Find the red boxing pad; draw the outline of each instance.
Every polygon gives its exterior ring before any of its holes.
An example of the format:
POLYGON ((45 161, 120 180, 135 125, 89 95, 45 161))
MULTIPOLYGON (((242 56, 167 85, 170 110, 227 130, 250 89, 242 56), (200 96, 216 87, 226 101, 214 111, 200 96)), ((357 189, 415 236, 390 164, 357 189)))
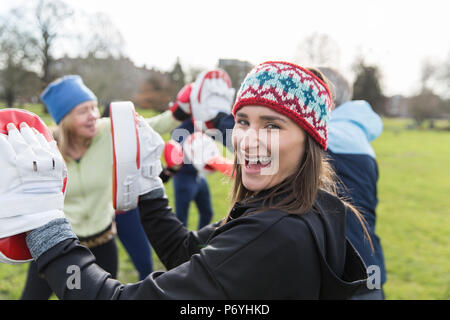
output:
POLYGON ((6 262, 10 264, 16 264, 25 263, 31 261, 32 257, 27 246, 26 241, 26 236, 25 232, 20 234, 16 235, 5 238, 0 239, 0 262, 6 262))
MULTIPOLYGON (((54 140, 50 131, 43 121, 38 116, 31 112, 25 110, 12 108, 10 109, 4 109, 0 110, 0 133, 3 134, 8 135, 7 124, 11 123, 15 124, 18 129, 21 122, 27 123, 30 128, 34 128, 42 134, 43 134, 47 141, 52 141, 54 140)), ((15 264, 27 262, 33 260, 26 244, 26 233, 20 234, 4 238, 0 238, 0 261, 15 264)), ((65 190, 67 176, 64 180, 63 193, 65 190)))
POLYGON ((27 123, 29 127, 34 128, 42 134, 43 134, 47 141, 52 141, 54 140, 51 133, 48 128, 45 124, 38 116, 33 113, 26 110, 11 108, 13 109, 4 109, 0 110, 0 132, 8 136, 8 132, 6 127, 8 123, 14 123, 19 130, 19 125, 23 122, 27 123))
POLYGON ((163 155, 164 153, 164 159, 169 169, 170 168, 177 167, 182 165, 183 163, 183 151, 181 145, 177 142, 173 140, 168 140, 165 144, 163 155))

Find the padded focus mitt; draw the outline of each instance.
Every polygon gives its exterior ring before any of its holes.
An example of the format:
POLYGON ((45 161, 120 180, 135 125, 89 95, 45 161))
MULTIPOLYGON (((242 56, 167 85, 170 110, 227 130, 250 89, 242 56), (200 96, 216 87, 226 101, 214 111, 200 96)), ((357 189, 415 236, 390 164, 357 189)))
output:
POLYGON ((161 179, 158 177, 162 170, 160 159, 162 151, 164 146, 164 142, 159 134, 155 132, 143 118, 136 114, 133 103, 129 102, 117 102, 111 103, 110 109, 111 127, 113 143, 113 205, 116 211, 128 211, 137 207, 139 196, 149 192, 157 188, 163 188, 161 179))
POLYGON ((231 80, 228 74, 224 70, 218 69, 217 70, 205 71, 198 76, 193 86, 190 96, 190 100, 192 112, 192 119, 195 126, 202 131, 213 128, 213 121, 220 113, 227 114, 231 113, 235 91, 232 87, 231 80))
POLYGON ((118 211, 127 211, 137 207, 139 194, 138 183, 140 165, 139 140, 137 129, 138 125, 138 121, 134 106, 132 102, 127 101, 125 102, 113 102, 110 106, 110 115, 113 150, 113 207, 118 211))
POLYGON ((15 109, 2 109, 0 113, 0 248, 0 262, 11 264, 23 263, 32 260, 31 256, 25 242, 26 232, 33 230, 55 219, 64 217, 63 211, 64 195, 67 178, 67 172, 64 161, 48 128, 38 116, 25 110, 15 109))

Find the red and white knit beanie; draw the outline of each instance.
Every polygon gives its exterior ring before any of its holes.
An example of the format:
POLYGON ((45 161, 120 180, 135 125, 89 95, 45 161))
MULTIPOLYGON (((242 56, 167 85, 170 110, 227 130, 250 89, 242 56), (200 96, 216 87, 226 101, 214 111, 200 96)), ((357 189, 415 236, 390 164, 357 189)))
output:
POLYGON ((294 121, 316 140, 323 149, 327 150, 328 123, 332 105, 332 96, 329 89, 324 82, 311 72, 301 67, 291 63, 276 61, 269 61, 256 66, 245 78, 238 92, 235 104, 233 108, 233 115, 236 116, 236 112, 242 107, 250 105, 266 106, 288 117, 294 121))

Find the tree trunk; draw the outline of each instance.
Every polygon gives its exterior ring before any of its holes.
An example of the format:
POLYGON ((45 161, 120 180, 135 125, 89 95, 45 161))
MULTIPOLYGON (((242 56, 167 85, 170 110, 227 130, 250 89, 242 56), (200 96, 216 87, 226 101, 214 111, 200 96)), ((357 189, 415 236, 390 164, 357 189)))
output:
POLYGON ((7 91, 5 94, 5 96, 8 109, 9 108, 13 107, 15 100, 15 96, 14 92, 10 91, 7 91))

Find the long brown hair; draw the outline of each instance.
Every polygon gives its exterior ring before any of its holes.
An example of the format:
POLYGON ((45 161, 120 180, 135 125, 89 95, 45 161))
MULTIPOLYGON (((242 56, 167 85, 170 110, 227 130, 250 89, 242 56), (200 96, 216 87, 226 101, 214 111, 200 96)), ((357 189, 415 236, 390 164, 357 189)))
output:
MULTIPOLYGON (((269 208, 279 210, 291 214, 303 214, 309 212, 313 207, 319 190, 322 190, 340 199, 360 221, 363 231, 371 246, 372 250, 374 250, 370 235, 367 230, 364 217, 361 214, 349 201, 338 195, 338 185, 339 181, 332 166, 331 165, 325 152, 313 138, 308 134, 306 134, 305 145, 305 151, 294 173, 276 186, 271 189, 269 193, 259 197, 257 201, 262 201, 263 207, 251 213, 253 214, 269 208)), ((250 198, 256 193, 247 189, 244 185, 242 179, 242 171, 241 166, 238 162, 236 153, 235 151, 233 171, 234 180, 231 193, 232 207, 238 202, 247 201, 252 201, 250 198)), ((318 71, 311 68, 310 70, 315 73, 326 82, 326 78, 318 71)), ((230 212, 224 221, 230 220, 230 212)))

